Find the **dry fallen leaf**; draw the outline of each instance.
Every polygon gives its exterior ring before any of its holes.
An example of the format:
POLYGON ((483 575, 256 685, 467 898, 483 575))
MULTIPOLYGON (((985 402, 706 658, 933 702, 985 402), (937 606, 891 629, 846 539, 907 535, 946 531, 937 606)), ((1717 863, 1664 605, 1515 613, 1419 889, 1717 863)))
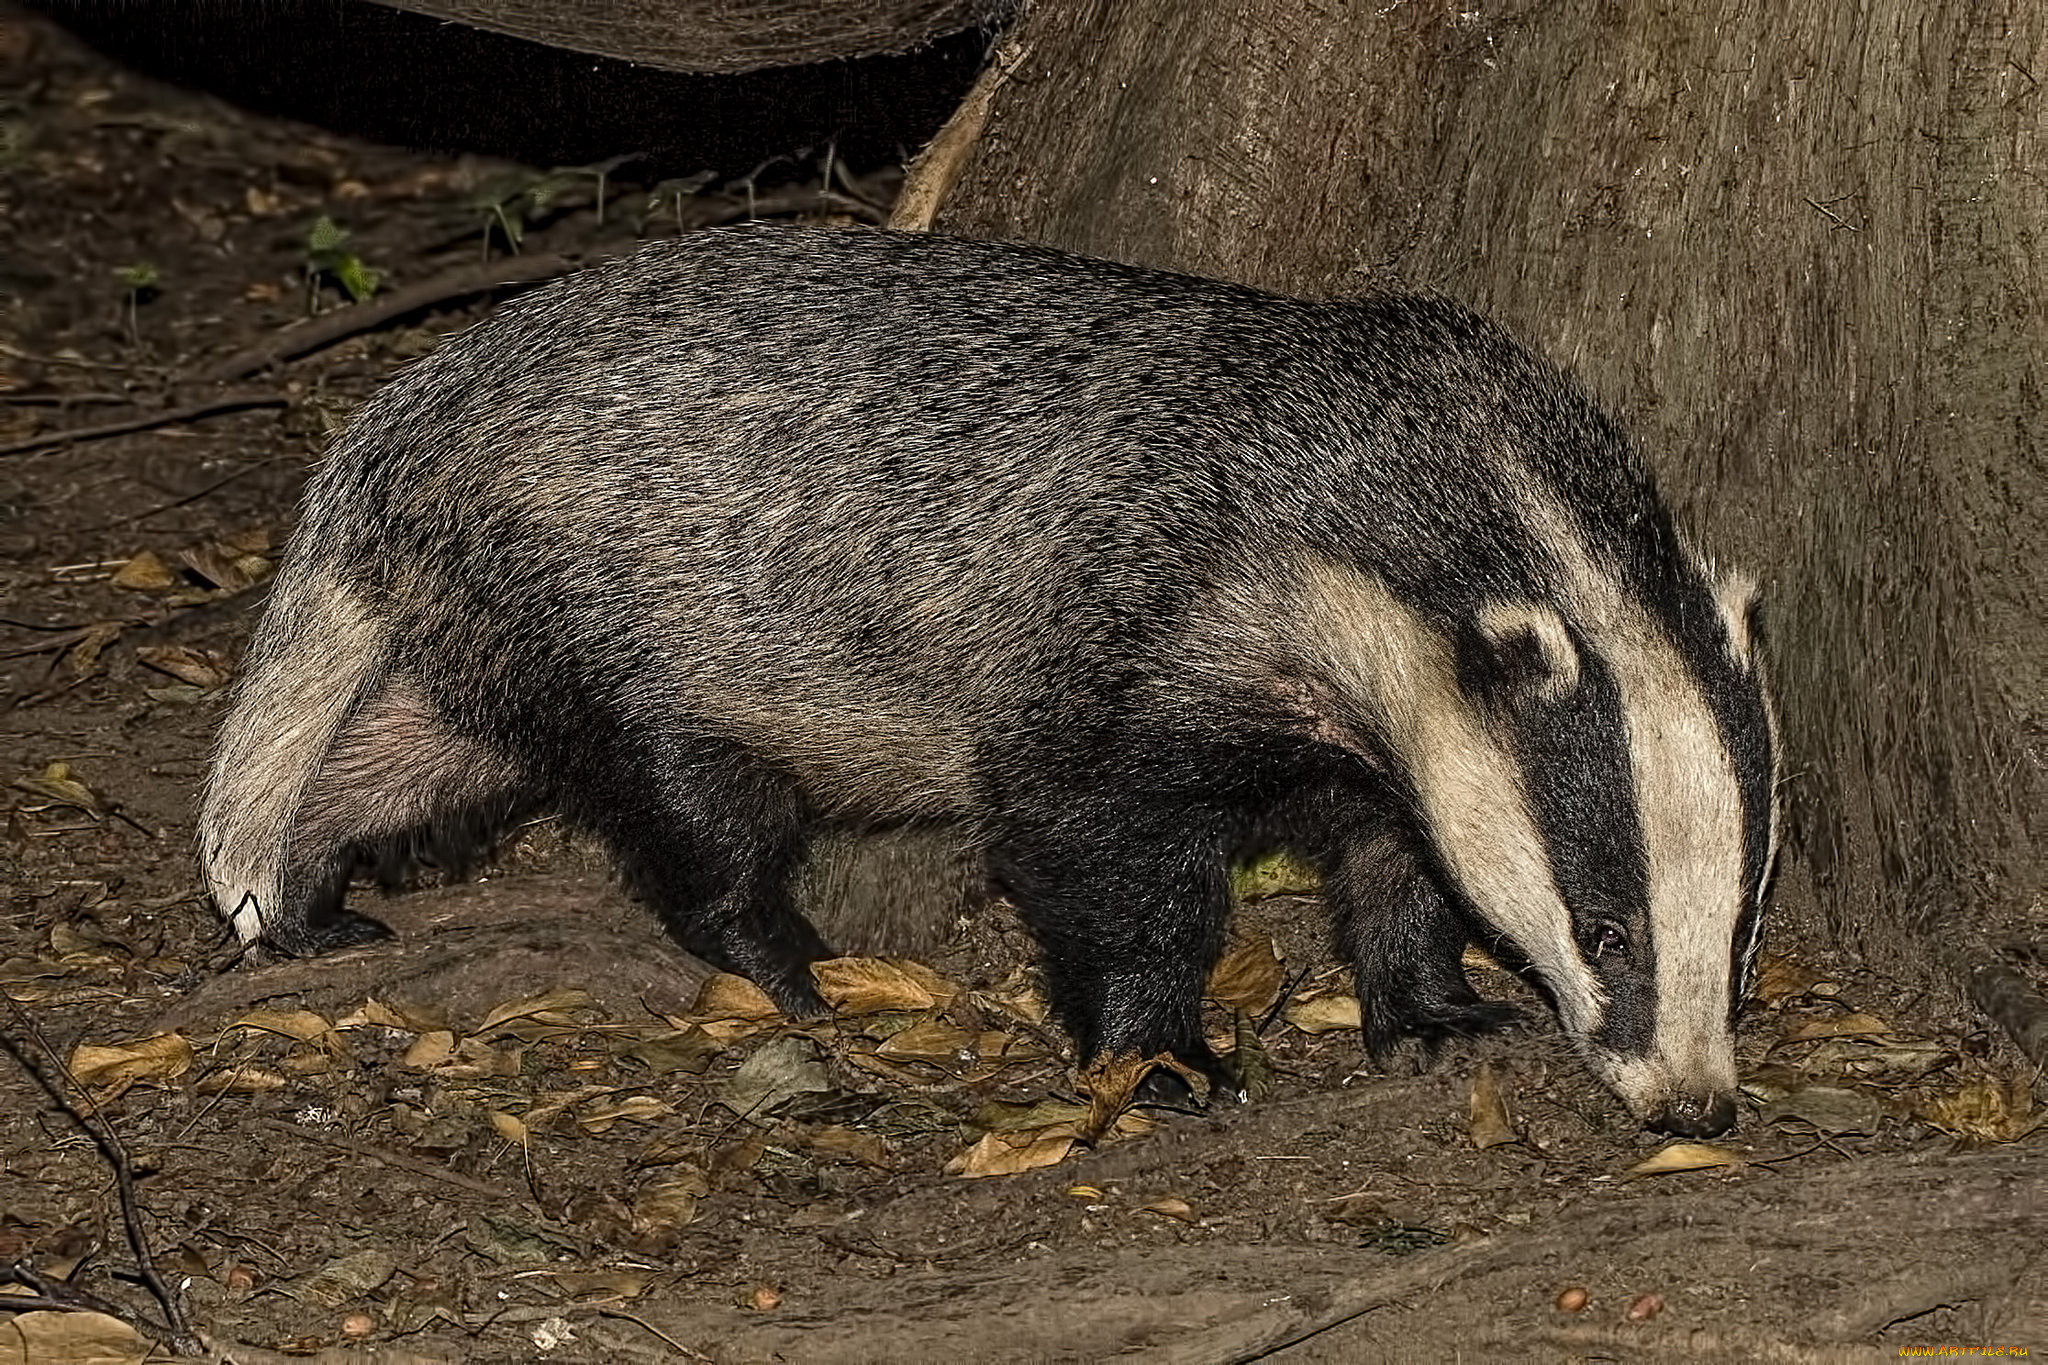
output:
POLYGON ((1822 974, 1787 957, 1767 952, 1761 955, 1752 994, 1757 1001, 1768 1007, 1775 1007, 1788 1000, 1808 995, 1814 986, 1824 979, 1822 974))
POLYGON ((1487 1062, 1480 1065, 1475 1074, 1469 1098, 1469 1134, 1476 1148, 1483 1150, 1520 1141, 1510 1119, 1500 1085, 1500 1069, 1496 1063, 1487 1062))
POLYGON ((1286 977, 1270 936, 1261 936, 1244 942, 1224 955, 1210 972, 1205 992, 1208 997, 1228 1007, 1256 1015, 1270 1009, 1286 977))
POLYGON ((116 571, 111 580, 115 586, 132 591, 162 591, 177 586, 180 581, 176 573, 154 552, 145 550, 137 554, 116 571))
POLYGON ((1630 1178, 1719 1168, 1738 1169, 1747 1164, 1741 1156, 1726 1149, 1703 1143, 1675 1142, 1666 1145, 1647 1159, 1628 1169, 1624 1174, 1630 1178))
POLYGON ((1819 1039, 1858 1036, 1880 1037, 1890 1035, 1892 1028, 1878 1016, 1859 1012, 1845 1015, 1833 1019, 1812 1021, 1792 1031, 1779 1041, 1779 1046, 1819 1039))
POLYGON ((1347 992, 1333 992, 1297 999, 1285 1009, 1282 1018, 1291 1026, 1303 1032, 1317 1034, 1343 1029, 1358 1029, 1361 1025, 1361 1010, 1356 996, 1347 992))
POLYGON ((1195 1212, 1185 1200, 1175 1197, 1166 1197, 1137 1206, 1136 1211, 1152 1213, 1184 1223, 1193 1223, 1198 1221, 1195 1212))
POLYGON ((672 1114, 674 1110, 669 1104, 651 1095, 632 1095, 622 1097, 583 1109, 576 1116, 578 1124, 588 1132, 600 1134, 607 1132, 617 1121, 649 1122, 672 1114))
POLYGON ((348 1054, 346 1044, 329 1021, 317 1013, 307 1010, 257 1010, 243 1016, 227 1026, 224 1033, 242 1029, 273 1034, 318 1047, 329 1054, 339 1056, 348 1054))
POLYGON ((811 969, 822 997, 833 1010, 842 1014, 862 1015, 899 1010, 917 1011, 945 1006, 958 994, 958 987, 944 980, 928 967, 908 959, 847 957, 814 963, 811 969))
POLYGON ((827 1125, 808 1135, 807 1144, 811 1150, 823 1156, 846 1158, 877 1169, 889 1169, 890 1163, 887 1148, 881 1136, 838 1125, 827 1125))
POLYGON ((527 1125, 519 1117, 500 1111, 489 1111, 488 1116, 490 1122, 497 1133, 508 1141, 523 1145, 529 1140, 527 1125))
POLYGON ((977 1178, 1010 1175, 1059 1163, 1073 1148, 1077 1139, 1072 1125, 1061 1124, 1038 1130, 1013 1133, 989 1132, 971 1147, 945 1163, 945 1173, 966 1178, 977 1178))
POLYGON ((713 1039, 723 1042, 762 1031, 783 1021, 781 1011, 754 982, 736 974, 720 973, 707 978, 688 1015, 668 1020, 677 1027, 701 1026, 713 1039))
POLYGON ((143 646, 134 651, 139 662, 157 671, 207 691, 218 690, 232 679, 232 668, 225 655, 219 651, 183 646, 143 646))
POLYGON ((53 807, 73 808, 96 817, 103 813, 104 808, 99 796, 73 774, 67 763, 54 762, 47 765, 39 774, 15 779, 12 785, 44 799, 47 805, 27 807, 32 810, 44 810, 53 807))
POLYGON ((411 1069, 426 1070, 442 1065, 453 1056, 456 1036, 450 1030, 434 1030, 419 1035, 400 1057, 400 1065, 411 1069))
POLYGON ((832 1088, 829 1071, 819 1046, 809 1038, 796 1036, 774 1039, 762 1045, 737 1068, 721 1085, 718 1100, 743 1118, 762 1118, 798 1094, 828 1091, 832 1088))
POLYGON ((972 1062, 978 1054, 979 1035, 935 1017, 923 1020, 892 1035, 875 1049, 879 1055, 901 1060, 920 1060, 948 1064, 972 1062))
POLYGON ((2017 1076, 2003 1082, 1996 1079, 1969 1080, 1952 1092, 1932 1097, 1915 1108, 1915 1116, 1949 1135, 1978 1142, 2001 1143, 2017 1141, 2042 1127, 2048 1118, 2034 1107, 2029 1080, 2017 1076))
POLYGON ((1134 1054, 1120 1054, 1096 1062, 1080 1070, 1076 1077, 1077 1087, 1089 1101, 1089 1112, 1079 1131, 1079 1136, 1091 1143, 1099 1141, 1128 1109, 1140 1083, 1155 1070, 1168 1070, 1181 1077, 1199 1095, 1202 1086, 1194 1072, 1167 1053, 1152 1057, 1140 1057, 1134 1054))
POLYGON ((154 1352, 152 1346, 126 1324, 109 1316, 91 1312, 33 1311, 0 1318, 0 1359, 43 1362, 60 1362, 64 1365, 138 1365, 154 1352))
POLYGON ((179 557, 192 570, 227 596, 242 592, 268 576, 274 567, 271 560, 263 556, 244 552, 231 545, 209 543, 181 551, 179 557))
POLYGON ((547 992, 502 1004, 491 1011, 475 1032, 481 1036, 503 1029, 512 1024, 531 1020, 555 1028, 576 1027, 576 1021, 566 1015, 566 1011, 586 1007, 592 1002, 589 992, 576 988, 557 988, 547 992))
POLYGON ((103 1045, 81 1045, 74 1049, 68 1064, 71 1073, 81 1084, 122 1091, 137 1082, 147 1080, 163 1085, 184 1075, 191 1067, 194 1057, 192 1046, 182 1035, 171 1032, 119 1044, 103 1045))

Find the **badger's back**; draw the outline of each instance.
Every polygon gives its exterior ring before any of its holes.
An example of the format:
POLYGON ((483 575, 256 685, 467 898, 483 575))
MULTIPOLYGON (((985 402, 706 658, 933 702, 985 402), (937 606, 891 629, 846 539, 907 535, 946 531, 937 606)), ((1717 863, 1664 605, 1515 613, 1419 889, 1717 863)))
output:
POLYGON ((407 373, 361 412, 309 490, 305 526, 292 551, 350 584, 389 621, 395 658, 467 724, 537 733, 564 706, 659 709, 766 749, 807 773, 825 804, 885 801, 930 814, 967 802, 976 747, 1027 728, 1052 702, 1111 695, 1184 633, 1213 633, 1209 600, 1220 587, 1311 555, 1356 562, 1444 621, 1493 601, 1555 592, 1539 519, 1560 509, 1608 567, 1655 574, 1675 564, 1666 524, 1628 443, 1558 374, 1458 307, 1410 297, 1320 305, 1027 249, 886 234, 775 229, 700 234, 660 244, 517 301, 407 373))

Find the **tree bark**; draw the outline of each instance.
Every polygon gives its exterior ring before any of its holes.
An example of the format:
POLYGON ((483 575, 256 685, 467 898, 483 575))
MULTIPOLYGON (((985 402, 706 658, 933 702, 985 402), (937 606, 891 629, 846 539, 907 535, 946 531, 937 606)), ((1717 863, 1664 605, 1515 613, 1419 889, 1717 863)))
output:
POLYGON ((1678 8, 1541 0, 1486 5, 1339 4, 1326 0, 1037 0, 1012 34, 1014 61, 990 82, 980 137, 953 165, 933 223, 941 231, 1025 240, 1310 295, 1349 295, 1389 282, 1440 290, 1503 318, 1627 414, 1705 545, 1764 579, 1783 736, 1791 854, 1781 888, 1813 887, 1828 929, 1878 966, 1926 977, 1936 955, 1965 977, 1995 964, 1984 944, 2048 932, 2027 894, 2040 832, 2041 737, 2048 734, 2042 622, 2048 481, 2042 414, 2048 314, 2042 262, 2048 245, 2048 11, 2020 0, 1873 0, 1861 5, 1704 0, 1678 8))

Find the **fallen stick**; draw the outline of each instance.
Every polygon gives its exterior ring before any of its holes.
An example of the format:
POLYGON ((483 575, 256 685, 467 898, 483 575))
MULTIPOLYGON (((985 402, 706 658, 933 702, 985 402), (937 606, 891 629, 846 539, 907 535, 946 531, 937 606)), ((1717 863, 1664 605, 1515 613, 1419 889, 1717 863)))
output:
POLYGON ((562 255, 514 256, 455 268, 412 286, 390 292, 373 301, 341 308, 285 328, 259 343, 228 356, 196 376, 201 382, 225 382, 247 376, 270 365, 290 360, 435 305, 502 287, 540 282, 572 271, 580 262, 562 255))
POLYGON ((0 458, 63 445, 93 441, 177 424, 227 412, 287 405, 284 397, 273 394, 237 393, 222 395, 178 408, 142 414, 112 422, 83 427, 62 429, 0 445, 0 458))

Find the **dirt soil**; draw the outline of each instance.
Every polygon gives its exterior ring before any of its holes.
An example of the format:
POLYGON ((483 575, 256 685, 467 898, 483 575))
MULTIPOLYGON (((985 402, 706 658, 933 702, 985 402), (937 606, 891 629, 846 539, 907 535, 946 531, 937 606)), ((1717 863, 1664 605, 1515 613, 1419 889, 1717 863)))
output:
MULTIPOLYGON (((1710 1148, 1659 1148, 1587 1074, 1513 977, 1477 966, 1484 990, 1522 999, 1530 1027, 1388 1075, 1363 1062, 1312 896, 1248 892, 1212 1017, 1221 1042, 1253 1060, 1254 1101, 1193 1114, 1133 1111, 1084 1090, 1033 992, 1027 940, 1003 908, 906 948, 915 960, 841 964, 833 1020, 798 1028, 669 945, 591 850, 544 819, 522 830, 483 874, 359 899, 400 932, 393 942, 318 962, 237 962, 192 865, 193 807, 223 695, 322 436, 390 372, 490 305, 447 283, 487 254, 508 276, 550 253, 574 258, 749 211, 744 191, 578 175, 351 141, 137 77, 27 14, 0 9, 0 809, 0 1037, 0 1281, 97 1296, 139 1324, 165 1317, 137 1275, 111 1159, 80 1125, 88 1111, 119 1134, 150 1259, 196 1335, 227 1358, 377 1361, 884 1360, 1860 1360, 1934 1347, 2048 1349, 2048 1144, 2030 1077, 1998 1037, 1804 942, 1788 903, 1740 1043, 1750 1099, 1738 1131, 1710 1148), (294 360, 286 328, 447 285, 447 306, 405 310, 294 360), (145 419, 146 430, 35 446, 49 432, 145 419), (245 406, 161 421, 229 393, 245 406)), ((0 1313, 0 1360, 140 1359, 144 1349, 103 1317, 0 1313)), ((861 218, 892 183, 887 168, 856 167, 833 210, 861 218)), ((805 183, 757 190, 753 210, 816 208, 823 166, 805 183)))

